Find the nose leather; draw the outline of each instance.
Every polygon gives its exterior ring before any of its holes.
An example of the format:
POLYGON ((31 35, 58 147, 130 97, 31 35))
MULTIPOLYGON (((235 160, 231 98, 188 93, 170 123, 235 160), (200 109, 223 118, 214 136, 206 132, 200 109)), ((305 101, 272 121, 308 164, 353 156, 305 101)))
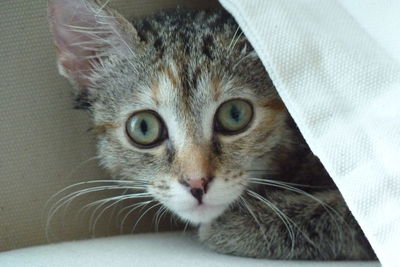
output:
POLYGON ((202 179, 189 179, 188 183, 191 188, 202 188, 204 191, 204 189, 208 183, 208 179, 204 178, 200 178, 202 179))
POLYGON ((193 179, 191 178, 184 180, 181 181, 182 184, 190 188, 190 192, 195 199, 197 199, 198 203, 202 205, 202 201, 203 195, 207 193, 208 185, 210 181, 211 181, 213 177, 203 177, 199 179, 193 179))

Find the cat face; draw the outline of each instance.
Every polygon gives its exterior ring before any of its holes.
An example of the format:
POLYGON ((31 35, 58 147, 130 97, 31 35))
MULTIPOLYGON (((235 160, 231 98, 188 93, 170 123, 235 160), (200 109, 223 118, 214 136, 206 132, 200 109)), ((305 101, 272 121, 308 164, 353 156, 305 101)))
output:
POLYGON ((259 59, 244 36, 238 33, 238 27, 230 16, 222 11, 206 12, 183 10, 162 13, 130 24, 113 10, 101 9, 96 3, 80 1, 52 0, 49 6, 49 11, 55 43, 58 49, 58 60, 60 72, 72 82, 77 90, 77 106, 89 108, 98 133, 98 151, 102 164, 114 174, 145 185, 146 189, 156 199, 182 218, 193 223, 201 223, 213 220, 238 199, 247 186, 247 177, 252 169, 266 169, 274 147, 281 142, 284 135, 284 123, 287 115, 259 59))

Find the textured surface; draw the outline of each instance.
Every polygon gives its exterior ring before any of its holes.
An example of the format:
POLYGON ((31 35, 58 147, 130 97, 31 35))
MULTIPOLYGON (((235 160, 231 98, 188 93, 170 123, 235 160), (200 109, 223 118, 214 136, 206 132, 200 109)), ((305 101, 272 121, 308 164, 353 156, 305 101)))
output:
POLYGON ((226 266, 234 267, 253 266, 276 267, 300 267, 304 266, 321 267, 376 267, 381 266, 376 262, 330 262, 288 261, 276 261, 259 259, 245 258, 218 254, 203 247, 193 237, 188 234, 184 235, 180 233, 167 233, 163 234, 142 234, 131 236, 124 236, 57 244, 49 246, 43 246, 0 253, 0 265, 4 267, 11 267, 18 266, 22 267, 29 266, 54 267, 63 266, 83 266, 87 267, 94 266, 148 266, 167 267, 174 266, 178 267, 205 266, 209 267, 226 266))
POLYGON ((400 259, 398 251, 400 244, 400 170, 398 160, 400 156, 400 119, 400 57, 399 42, 400 38, 398 12, 400 5, 398 1, 366 1, 305 1, 277 0, 264 1, 242 0, 221 0, 220 2, 232 13, 257 51, 284 101, 314 153, 318 156, 336 183, 350 208, 360 224, 384 266, 400 266, 400 259))
MULTIPOLYGON (((0 30, 1 34, 0 49, 1 58, 0 73, 0 105, 1 111, 0 126, 0 250, 5 250, 45 243, 43 212, 46 200, 57 191, 68 185, 82 181, 100 178, 107 178, 107 174, 101 171, 97 166, 95 160, 84 162, 95 155, 94 135, 86 130, 91 126, 85 112, 72 110, 71 91, 69 84, 56 72, 55 55, 47 24, 46 11, 46 1, 42 0, 38 1, 22 0, 23 1, 4 0, 0 1, 0 30)), ((150 13, 162 8, 174 7, 178 4, 198 7, 206 5, 199 0, 190 1, 180 0, 157 1, 139 0, 115 0, 110 3, 128 17, 150 13)), ((65 216, 65 229, 59 221, 54 223, 53 231, 57 233, 58 241, 84 237, 88 235, 87 224, 76 223, 70 216, 65 216)), ((108 233, 108 223, 98 224, 96 235, 101 236, 108 233)), ((152 230, 150 216, 148 222, 142 224, 141 230, 152 230)), ((97 194, 94 199, 101 198, 104 194, 97 194)), ((210 1, 207 5, 216 2, 210 1)))

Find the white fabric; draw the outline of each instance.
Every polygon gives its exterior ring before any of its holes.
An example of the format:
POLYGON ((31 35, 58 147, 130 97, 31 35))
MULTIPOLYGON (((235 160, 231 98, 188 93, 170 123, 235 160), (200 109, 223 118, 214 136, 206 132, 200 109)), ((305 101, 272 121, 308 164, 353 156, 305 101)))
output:
POLYGON ((319 157, 339 188, 349 206, 371 243, 383 266, 400 266, 400 72, 400 0, 333 0, 329 1, 289 0, 220 0, 224 7, 232 13, 260 56, 280 94, 314 153, 319 157))
POLYGON ((127 236, 122 236, 57 244, 29 248, 0 253, 0 266, 5 267, 26 267, 30 266, 51 267, 62 267, 66 266, 71 267, 128 266, 139 267, 143 266, 168 267, 200 267, 205 266, 209 267, 226 266, 233 267, 256 266, 271 267, 296 267, 300 266, 327 267, 332 267, 336 266, 345 267, 376 267, 381 266, 376 262, 371 262, 367 263, 361 262, 313 262, 277 261, 237 257, 218 254, 205 248, 189 234, 184 235, 181 233, 166 233, 162 234, 142 234, 127 236))

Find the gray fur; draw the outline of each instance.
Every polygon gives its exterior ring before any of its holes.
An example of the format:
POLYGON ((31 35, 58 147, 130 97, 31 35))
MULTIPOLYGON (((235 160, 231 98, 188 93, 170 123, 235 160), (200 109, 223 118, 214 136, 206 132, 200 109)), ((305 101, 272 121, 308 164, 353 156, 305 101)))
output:
MULTIPOLYGON (((173 179, 181 179, 188 164, 184 159, 185 147, 179 147, 180 141, 205 151, 205 156, 215 170, 215 176, 211 188, 218 182, 222 187, 216 199, 225 205, 223 213, 207 222, 191 221, 200 224, 199 239, 217 252, 260 258, 337 260, 348 259, 368 260, 376 258, 367 241, 332 181, 316 157, 312 154, 286 110, 264 68, 250 44, 231 16, 224 11, 197 11, 182 9, 164 12, 128 23, 114 11, 105 8, 100 14, 117 16, 118 22, 110 18, 107 35, 89 31, 81 38, 91 38, 99 43, 95 48, 101 50, 91 62, 91 71, 71 70, 59 55, 60 72, 76 86, 76 107, 89 109, 95 126, 102 129, 98 136, 98 152, 102 165, 111 171, 116 177, 143 183, 153 197, 168 207, 171 212, 190 220, 168 204, 175 194, 171 190, 173 179), (141 109, 168 110, 169 117, 174 115, 185 140, 168 139, 156 150, 141 150, 133 147, 117 129, 123 128, 127 114, 141 109), (219 98, 247 98, 257 107, 256 120, 248 131, 238 136, 232 141, 212 132, 212 119, 204 118, 211 108, 218 105, 219 98), (169 91, 161 88, 160 95, 154 101, 154 91, 166 83, 172 87, 169 91), (305 184, 312 187, 295 187, 286 183, 305 184), (220 88, 221 92, 214 92, 214 87, 220 88), (76 73, 82 73, 78 80, 76 73), (254 165, 262 170, 254 170, 254 165), (106 41, 112 37, 112 42, 106 41)), ((53 21, 53 30, 56 46, 63 52, 57 39, 57 31, 62 27, 53 21)), ((91 7, 98 8, 95 2, 88 2, 91 7)), ((67 0, 51 0, 60 4, 67 0)), ((96 31, 96 22, 90 24, 96 31)), ((159 114, 167 120, 166 114, 159 114)), ((90 11, 84 11, 90 16, 90 11)))

